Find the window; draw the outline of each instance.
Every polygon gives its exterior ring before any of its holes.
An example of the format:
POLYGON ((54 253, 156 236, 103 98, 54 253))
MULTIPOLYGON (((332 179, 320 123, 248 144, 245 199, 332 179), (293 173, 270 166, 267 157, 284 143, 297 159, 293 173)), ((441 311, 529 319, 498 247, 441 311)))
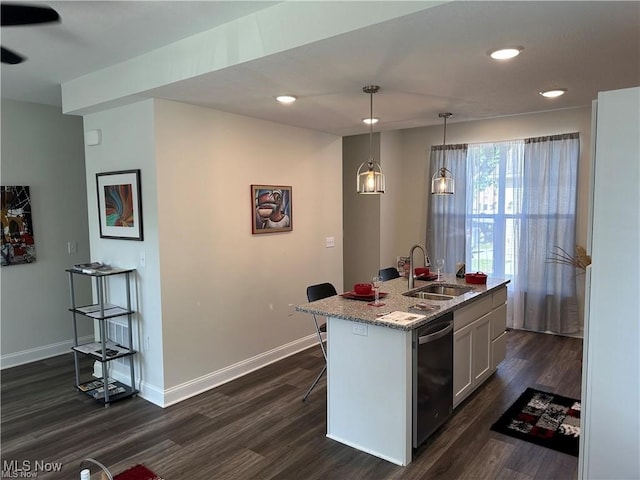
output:
MULTIPOLYGON (((427 224, 427 241, 433 258, 445 258, 445 271, 453 272, 455 263, 464 258, 467 272, 482 271, 490 276, 510 279, 508 325, 515 328, 562 333, 577 333, 582 329, 576 314, 576 269, 549 261, 550 254, 557 248, 570 252, 575 251, 577 172, 579 153, 579 134, 572 133, 508 142, 447 146, 444 160, 456 180, 455 196, 433 196, 429 203, 429 218, 427 224)), ((432 148, 428 181, 444 161, 436 148, 432 148)))
POLYGON ((515 235, 521 214, 522 199, 520 186, 521 182, 524 140, 509 142, 469 145, 467 153, 467 201, 465 226, 466 236, 466 256, 465 261, 468 271, 481 271, 491 276, 513 278, 516 265, 516 240, 515 235))

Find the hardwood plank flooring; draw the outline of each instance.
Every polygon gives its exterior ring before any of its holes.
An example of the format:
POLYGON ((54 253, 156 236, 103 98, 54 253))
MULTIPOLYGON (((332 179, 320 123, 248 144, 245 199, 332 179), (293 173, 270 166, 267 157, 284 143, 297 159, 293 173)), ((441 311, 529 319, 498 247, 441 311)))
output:
MULTIPOLYGON (((42 461, 63 463, 61 472, 40 472, 37 479, 78 479, 81 459, 89 457, 99 460, 116 474, 140 462, 168 480, 237 480, 368 479, 375 480, 446 479, 498 479, 523 480, 576 479, 577 475, 577 458, 490 431, 490 426, 527 386, 576 398, 580 398, 582 340, 521 331, 509 331, 507 357, 494 375, 456 410, 450 420, 414 452, 414 460, 408 467, 400 467, 326 438, 326 381, 322 380, 304 404, 302 396, 322 366, 320 348, 312 348, 173 406, 162 409, 140 398, 127 399, 105 408, 74 389, 73 357, 69 354, 1 371, 1 457, 4 471, 8 461, 42 461)), ((82 368, 91 372, 91 361, 85 360, 82 368)))

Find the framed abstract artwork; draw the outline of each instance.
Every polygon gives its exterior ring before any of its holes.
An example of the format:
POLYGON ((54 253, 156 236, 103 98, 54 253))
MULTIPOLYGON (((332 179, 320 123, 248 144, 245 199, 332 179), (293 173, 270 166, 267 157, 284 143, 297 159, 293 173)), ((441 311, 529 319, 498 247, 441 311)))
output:
POLYGON ((252 217, 252 233, 257 234, 283 232, 292 231, 292 186, 262 185, 251 185, 252 217))
POLYGON ((1 198, 1 221, 2 233, 1 256, 1 265, 5 266, 35 262, 36 258, 32 219, 30 191, 28 186, 1 186, 0 194, 1 198))
POLYGON ((128 171, 105 172, 96 174, 100 234, 101 238, 134 240, 143 241, 143 233, 141 190, 140 170, 126 170, 128 171))

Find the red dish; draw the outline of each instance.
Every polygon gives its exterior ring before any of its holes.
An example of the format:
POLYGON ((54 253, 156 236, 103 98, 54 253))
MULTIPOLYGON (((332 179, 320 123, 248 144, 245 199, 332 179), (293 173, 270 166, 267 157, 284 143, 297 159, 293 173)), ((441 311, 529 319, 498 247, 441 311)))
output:
POLYGON ((465 277, 466 283, 473 284, 486 284, 487 279, 487 275, 481 272, 478 272, 474 273, 469 273, 465 274, 465 277))
POLYGON ((369 283, 357 283, 356 285, 355 283, 353 290, 356 294, 363 295, 371 295, 373 288, 373 286, 369 283))
MULTIPOLYGON (((339 295, 343 297, 343 298, 361 300, 371 301, 375 299, 375 295, 373 291, 368 294, 359 294, 353 291, 349 291, 339 295)), ((379 292, 379 298, 383 298, 388 294, 385 292, 379 292)))

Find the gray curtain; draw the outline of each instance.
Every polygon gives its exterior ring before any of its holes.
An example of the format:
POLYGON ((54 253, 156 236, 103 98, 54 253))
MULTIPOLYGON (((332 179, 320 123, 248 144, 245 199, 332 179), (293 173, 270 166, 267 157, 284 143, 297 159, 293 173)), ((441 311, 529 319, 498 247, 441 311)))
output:
POLYGON ((427 230, 426 247, 433 269, 436 259, 445 258, 444 272, 454 273, 456 262, 464 262, 465 256, 465 223, 467 180, 466 168, 467 144, 458 145, 435 146, 431 147, 429 176, 427 180, 429 200, 429 206, 427 222, 427 230), (450 170, 454 179, 454 195, 430 195, 431 178, 443 165, 443 159, 445 168, 450 170))
POLYGON ((531 330, 564 334, 578 333, 580 329, 578 314, 576 279, 576 267, 550 262, 549 258, 558 247, 575 255, 576 244, 577 174, 579 154, 579 134, 574 133, 546 137, 525 139, 522 196, 522 214, 520 223, 517 262, 517 267, 512 286, 514 304, 513 317, 513 327, 531 330))

